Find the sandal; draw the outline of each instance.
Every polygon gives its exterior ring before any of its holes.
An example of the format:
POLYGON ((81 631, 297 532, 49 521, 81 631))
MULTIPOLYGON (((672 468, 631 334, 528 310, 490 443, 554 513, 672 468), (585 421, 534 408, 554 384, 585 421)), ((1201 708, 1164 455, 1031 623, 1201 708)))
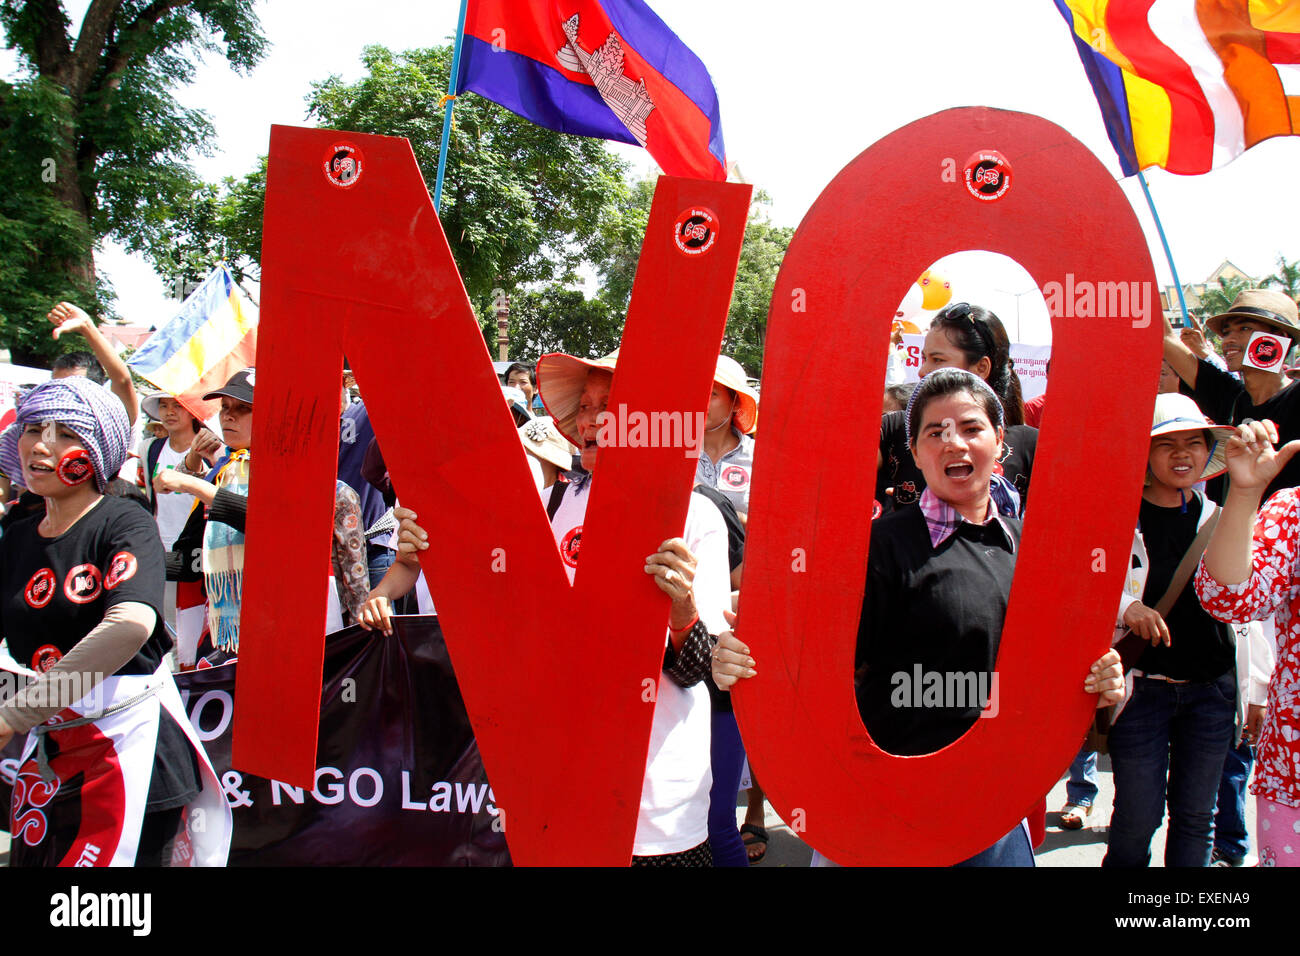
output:
POLYGON ((767 851, 768 833, 764 827, 745 823, 740 829, 742 841, 745 846, 749 864, 754 865, 760 863, 765 857, 767 851), (755 856, 749 854, 749 848, 761 843, 761 851, 755 856))
POLYGON ((1063 829, 1074 830, 1083 828, 1085 824, 1085 818, 1089 816, 1092 809, 1092 805, 1080 805, 1071 803, 1066 805, 1059 811, 1060 825, 1063 829))

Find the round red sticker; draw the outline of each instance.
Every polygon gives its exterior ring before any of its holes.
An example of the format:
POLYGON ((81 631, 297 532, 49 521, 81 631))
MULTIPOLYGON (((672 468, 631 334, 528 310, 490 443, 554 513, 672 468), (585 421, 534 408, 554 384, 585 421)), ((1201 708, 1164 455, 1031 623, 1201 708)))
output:
POLYGON ((33 653, 31 661, 31 669, 39 673, 44 673, 51 669, 63 656, 61 651, 53 645, 43 645, 33 653))
POLYGON ((677 218, 674 227, 674 240, 680 253, 689 256, 698 256, 707 253, 713 246, 716 240, 719 221, 716 213, 706 207, 692 207, 681 212, 677 218))
POLYGON ((324 159, 323 168, 327 180, 334 186, 346 189, 355 186, 363 175, 365 164, 363 155, 359 148, 349 142, 337 142, 329 148, 324 159))
POLYGON ((24 598, 30 607, 37 609, 45 607, 52 598, 56 585, 56 579, 53 570, 47 567, 39 570, 35 573, 26 585, 24 591, 24 598))
POLYGON ((110 562, 108 572, 104 580, 104 589, 111 590, 120 584, 134 576, 138 567, 137 559, 131 552, 123 551, 114 555, 110 562))
POLYGON ((57 463, 56 472, 61 481, 70 486, 75 486, 83 483, 93 477, 93 468, 90 457, 84 449, 73 449, 65 454, 57 463))
POLYGON ((98 567, 93 564, 82 564, 73 568, 67 573, 64 583, 64 592, 67 599, 75 603, 82 604, 90 603, 98 597, 101 590, 101 573, 98 567))
POLYGON ((562 540, 560 547, 560 552, 562 559, 568 566, 576 568, 579 556, 582 526, 577 526, 569 531, 562 540))
POLYGON ((990 202, 998 200, 1010 189, 1012 182, 1012 169, 1006 158, 995 150, 981 150, 972 155, 966 162, 964 169, 964 179, 966 187, 972 196, 981 201, 990 202))
POLYGON ((1256 333, 1256 337, 1248 343, 1247 354, 1253 365, 1257 368, 1265 370, 1271 370, 1280 365, 1284 358, 1286 349, 1282 346, 1279 339, 1262 333, 1256 333))
POLYGON ((741 490, 749 485, 750 477, 749 472, 741 466, 735 465, 728 465, 721 470, 720 477, 724 487, 733 490, 741 490))

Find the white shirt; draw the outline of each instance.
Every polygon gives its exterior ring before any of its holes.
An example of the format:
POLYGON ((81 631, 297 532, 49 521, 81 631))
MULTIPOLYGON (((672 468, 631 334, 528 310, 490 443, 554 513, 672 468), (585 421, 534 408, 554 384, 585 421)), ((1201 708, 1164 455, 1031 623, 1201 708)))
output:
MULTIPOLYGON (((703 683, 685 689, 661 673, 659 682, 633 852, 637 856, 665 855, 690 849, 707 840, 709 796, 712 781, 710 765, 711 709, 707 689, 703 683)), ((730 584, 727 531, 719 510, 708 499, 692 492, 683 538, 698 562, 693 586, 698 613, 711 634, 716 634, 727 627, 722 611, 730 608, 730 584)), ((551 525, 571 583, 574 577, 581 531, 591 487, 589 480, 578 490, 568 486, 551 525)))
MULTIPOLYGON (((157 511, 156 520, 164 548, 170 551, 183 528, 193 507, 194 497, 188 494, 172 492, 156 494, 157 511)), ((154 474, 161 473, 164 469, 174 468, 184 459, 186 452, 173 451, 167 439, 161 438, 162 446, 154 474)))

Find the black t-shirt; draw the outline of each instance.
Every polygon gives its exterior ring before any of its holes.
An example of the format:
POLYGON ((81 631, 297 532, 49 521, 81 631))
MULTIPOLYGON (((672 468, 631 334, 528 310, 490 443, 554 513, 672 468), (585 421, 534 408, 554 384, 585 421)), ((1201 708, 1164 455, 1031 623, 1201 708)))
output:
POLYGON ((107 610, 118 604, 135 601, 152 607, 158 615, 154 630, 144 647, 116 673, 121 674, 153 674, 172 645, 163 625, 164 554, 157 530, 147 511, 131 500, 105 496, 65 534, 47 539, 38 534, 40 517, 33 516, 10 527, 0 539, 0 632, 6 637, 11 655, 19 662, 39 672, 47 670, 101 622, 107 610))
MULTIPOLYGON (((881 503, 884 514, 917 502, 926 486, 924 476, 916 464, 907 442, 905 414, 902 410, 882 414, 879 448, 883 464, 876 476, 875 500, 881 503), (885 493, 891 487, 895 490, 892 496, 885 493)), ((1036 447, 1038 430, 1029 426, 1008 426, 1005 431, 1002 456, 995 468, 995 473, 1000 474, 1013 484, 1021 495, 1022 510, 1026 501, 1036 447)))
MULTIPOLYGON (((1193 398, 1202 412, 1216 424, 1239 425, 1246 419, 1272 420, 1277 427, 1279 447, 1289 441, 1300 438, 1300 388, 1292 383, 1258 406, 1254 405, 1244 385, 1230 374, 1207 360, 1198 360, 1195 388, 1181 384, 1181 390, 1193 398)), ((1283 488, 1300 486, 1300 455, 1288 463, 1266 489, 1264 500, 1283 488)), ((1226 491, 1226 475, 1207 481, 1206 490, 1211 500, 1222 504, 1226 491)))
POLYGON ((855 660, 855 679, 860 714, 875 744, 894 754, 914 755, 934 752, 956 740, 970 728, 995 691, 992 677, 1007 608, 1021 528, 1019 519, 1004 518, 1012 539, 998 520, 979 526, 964 522, 935 549, 922 510, 908 507, 877 520, 872 526, 867 579, 855 660), (943 689, 935 698, 927 693, 936 679, 943 689))
MULTIPOLYGON (((1171 636, 1171 646, 1147 646, 1134 666, 1147 673, 1157 674, 1177 680, 1208 682, 1215 680, 1235 666, 1235 640, 1229 625, 1215 620, 1203 609, 1196 595, 1193 581, 1189 579, 1166 618, 1171 636)), ((1149 560, 1143 603, 1154 608, 1166 592, 1176 569, 1196 535, 1201 506, 1200 496, 1194 496, 1188 500, 1186 513, 1180 507, 1164 508, 1143 500, 1140 507, 1139 524, 1149 560)))

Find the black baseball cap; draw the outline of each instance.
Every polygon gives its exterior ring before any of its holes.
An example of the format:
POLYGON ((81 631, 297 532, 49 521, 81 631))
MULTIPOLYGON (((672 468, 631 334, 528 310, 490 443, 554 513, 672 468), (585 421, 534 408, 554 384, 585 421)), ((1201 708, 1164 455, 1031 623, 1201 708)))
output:
POLYGON ((255 368, 250 367, 235 373, 222 388, 208 393, 203 396, 204 401, 225 396, 252 405, 253 401, 255 373, 255 368))

